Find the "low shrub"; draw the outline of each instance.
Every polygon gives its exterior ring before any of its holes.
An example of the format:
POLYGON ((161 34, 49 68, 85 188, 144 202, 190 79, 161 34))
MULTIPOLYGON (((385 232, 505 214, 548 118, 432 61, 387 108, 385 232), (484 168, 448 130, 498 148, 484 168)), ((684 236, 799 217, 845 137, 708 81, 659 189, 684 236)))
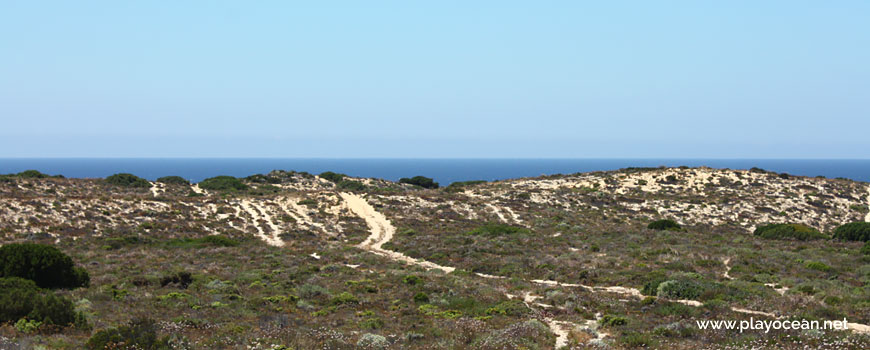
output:
POLYGON ((429 189, 435 189, 439 188, 439 183, 435 182, 432 178, 421 176, 415 176, 411 178, 401 178, 398 183, 403 183, 410 184, 418 186, 429 189))
POLYGON ((36 170, 25 170, 14 175, 20 178, 46 178, 51 177, 48 175, 40 172, 36 170))
POLYGON ((359 304, 359 300, 352 294, 348 292, 343 292, 331 299, 331 304, 334 305, 355 304, 359 304))
POLYGON ((156 181, 162 183, 167 184, 186 185, 190 185, 190 182, 186 179, 183 178, 179 176, 165 176, 157 179, 156 181))
POLYGON ((84 269, 75 266, 71 258, 53 246, 29 243, 17 243, 0 246, 0 277, 19 277, 34 281, 37 286, 44 288, 75 288, 89 285, 90 277, 84 269))
POLYGON ((191 273, 186 271, 182 271, 161 277, 160 282, 161 287, 173 286, 177 287, 181 289, 185 289, 193 282, 193 278, 191 273))
POLYGON ((338 183, 344 179, 347 175, 330 171, 326 171, 318 175, 319 177, 331 182, 336 183, 338 183))
POLYGON ((403 277, 403 283, 410 285, 416 285, 422 283, 422 279, 418 276, 414 275, 407 275, 403 277))
POLYGON ((414 302, 419 303, 428 303, 430 300, 427 294, 423 292, 417 292, 413 297, 414 302))
POLYGON ((154 350, 166 350, 170 349, 168 337, 158 337, 157 332, 157 325, 153 320, 147 319, 136 319, 126 325, 115 328, 111 328, 98 331, 87 341, 86 345, 87 349, 92 350, 129 349, 154 350))
POLYGON ((835 229, 833 237, 835 239, 851 241, 861 241, 866 242, 870 241, 870 222, 854 222, 852 223, 848 223, 840 226, 835 229))
POLYGON ((866 242, 860 251, 863 255, 870 255, 870 242, 866 242))
POLYGON ((11 322, 17 322, 25 318, 30 321, 45 324, 64 326, 71 325, 77 321, 77 316, 72 302, 64 297, 58 296, 47 290, 40 288, 33 281, 17 277, 5 277, 0 279, 0 323, 11 322))
POLYGON ((240 191, 244 190, 248 188, 240 179, 230 176, 223 175, 219 176, 208 178, 199 183, 199 187, 203 189, 209 190, 224 191, 240 191))
POLYGON ((809 261, 805 263, 805 267, 809 269, 825 272, 828 272, 832 270, 832 268, 826 264, 822 262, 814 261, 809 261))
POLYGON ((680 230, 681 226, 673 220, 667 219, 661 219, 663 220, 658 220, 651 223, 647 226, 648 229, 661 230, 680 230))
POLYGON ((531 310, 525 303, 519 300, 509 300, 500 303, 486 310, 486 315, 503 315, 516 317, 521 316, 528 314, 531 310))
POLYGON ((668 280, 658 285, 657 290, 657 297, 662 298, 682 300, 683 299, 693 300, 698 298, 705 290, 701 284, 691 279, 678 279, 676 280, 668 280))
POLYGON ((114 185, 123 187, 138 188, 149 188, 152 186, 150 182, 144 179, 129 173, 119 173, 110 176, 105 179, 107 183, 114 185))
POLYGON ((813 228, 799 224, 768 224, 770 225, 761 226, 755 229, 754 234, 756 236, 767 239, 787 239, 803 241, 815 240, 828 238, 826 235, 813 228))
POLYGON ((660 284, 668 280, 668 277, 662 272, 658 271, 654 271, 646 275, 644 284, 641 290, 641 294, 647 296, 653 296, 657 295, 658 287, 660 284))
POLYGON ((598 321, 599 325, 606 327, 610 327, 626 325, 628 321, 625 317, 612 315, 603 315, 598 321))
POLYGON ((367 333, 360 337, 356 344, 359 347, 366 349, 386 349, 390 344, 387 339, 383 336, 375 334, 367 333))
POLYGON ((354 191, 361 191, 365 190, 366 186, 362 183, 358 181, 350 180, 343 180, 337 183, 337 187, 340 189, 354 191))
POLYGON ((523 233, 529 233, 528 229, 521 227, 513 226, 505 224, 495 223, 488 223, 468 232, 469 235, 478 235, 490 237, 503 236, 516 234, 523 233))
POLYGON ((467 187, 485 183, 488 181, 482 180, 474 180, 472 181, 453 182, 444 189, 449 192, 459 192, 463 191, 467 187))

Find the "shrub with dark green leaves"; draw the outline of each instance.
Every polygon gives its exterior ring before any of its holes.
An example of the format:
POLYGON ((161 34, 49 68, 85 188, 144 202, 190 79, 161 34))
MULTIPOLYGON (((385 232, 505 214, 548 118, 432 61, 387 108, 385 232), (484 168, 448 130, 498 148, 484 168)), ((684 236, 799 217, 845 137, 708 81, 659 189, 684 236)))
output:
POLYGON ((673 220, 667 219, 659 220, 650 223, 647 227, 648 229, 661 230, 680 230, 681 226, 673 220))
POLYGON ((467 187, 475 185, 486 183, 488 181, 482 180, 474 180, 470 181, 453 182, 444 189, 449 192, 459 192, 463 191, 467 187))
POLYGON ((754 235, 767 239, 794 240, 805 241, 823 239, 827 239, 826 235, 813 228, 799 224, 768 224, 770 225, 761 226, 755 229, 754 235))
POLYGON ((129 173, 119 173, 110 176, 105 179, 107 183, 114 185, 123 187, 138 188, 149 188, 152 186, 150 182, 144 179, 129 173))
POLYGON ((77 318, 72 302, 47 290, 39 288, 33 281, 17 277, 2 277, 0 281, 0 323, 16 322, 24 318, 49 325, 69 326, 76 322, 77 318))
POLYGON ((115 328, 111 328, 98 331, 87 341, 86 345, 87 349, 92 350, 129 349, 154 350, 166 350, 170 349, 168 341, 168 337, 158 337, 157 332, 157 325, 153 320, 147 319, 136 319, 126 325, 115 328))
POLYGON ((48 175, 40 172, 36 170, 26 170, 21 172, 20 172, 15 176, 22 178, 44 178, 51 177, 48 175))
POLYGON ((671 280, 660 283, 657 288, 657 297, 662 298, 682 300, 684 299, 691 300, 697 299, 705 290, 704 286, 696 281, 689 279, 679 279, 675 280, 671 280))
POLYGON ((860 251, 863 255, 870 255, 870 242, 866 242, 860 251))
POLYGON ((345 174, 337 173, 331 171, 327 171, 317 175, 320 177, 324 179, 334 183, 338 183, 343 180, 346 176, 345 174))
POLYGON ((199 187, 203 189, 209 190, 224 191, 239 191, 247 189, 248 186, 244 184, 241 180, 235 177, 222 175, 219 176, 208 178, 199 183, 199 187))
POLYGON ((84 269, 75 266, 71 258, 53 246, 29 243, 17 243, 0 246, 0 277, 19 277, 33 281, 41 288, 74 288, 89 285, 90 279, 88 274, 84 269))
POLYGON ((354 191, 361 191, 365 189, 366 188, 364 184, 358 181, 348 180, 343 180, 339 182, 338 181, 337 187, 340 189, 354 191))
POLYGON ((403 183, 410 184, 418 186, 429 189, 435 189, 439 188, 439 184, 432 179, 427 177, 421 176, 415 176, 411 178, 401 178, 398 183, 403 183))
POLYGON ((157 179, 156 181, 162 183, 167 184, 186 185, 184 186, 191 184, 188 180, 183 178, 179 176, 165 176, 157 179))
POLYGON ((870 222, 854 222, 852 223, 848 223, 840 226, 835 229, 833 237, 835 239, 851 241, 861 241, 865 242, 870 241, 870 222))

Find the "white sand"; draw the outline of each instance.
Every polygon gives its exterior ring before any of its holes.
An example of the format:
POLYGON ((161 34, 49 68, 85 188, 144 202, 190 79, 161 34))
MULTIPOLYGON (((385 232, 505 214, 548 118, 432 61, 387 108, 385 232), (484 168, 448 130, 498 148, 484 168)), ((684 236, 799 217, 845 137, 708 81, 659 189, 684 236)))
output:
POLYGON ((241 199, 241 205, 244 211, 253 217, 252 223, 258 231, 259 237, 268 244, 274 246, 284 246, 284 242, 278 237, 279 231, 278 227, 271 221, 271 217, 265 209, 257 203, 248 199, 241 199), (271 235, 265 233, 265 231, 259 222, 261 219, 265 220, 267 225, 272 229, 271 235))

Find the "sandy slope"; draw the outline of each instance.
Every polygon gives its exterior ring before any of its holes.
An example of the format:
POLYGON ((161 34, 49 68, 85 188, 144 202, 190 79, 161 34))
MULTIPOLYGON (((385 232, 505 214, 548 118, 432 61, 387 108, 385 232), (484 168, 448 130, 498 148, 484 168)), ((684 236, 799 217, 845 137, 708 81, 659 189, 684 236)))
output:
POLYGON ((259 204, 248 199, 242 199, 240 203, 244 211, 253 217, 252 223, 258 231, 259 237, 269 245, 278 246, 283 246, 284 242, 278 237, 279 231, 278 227, 272 222, 272 218, 265 209, 259 204), (271 234, 267 234, 259 222, 262 218, 272 230, 271 234))

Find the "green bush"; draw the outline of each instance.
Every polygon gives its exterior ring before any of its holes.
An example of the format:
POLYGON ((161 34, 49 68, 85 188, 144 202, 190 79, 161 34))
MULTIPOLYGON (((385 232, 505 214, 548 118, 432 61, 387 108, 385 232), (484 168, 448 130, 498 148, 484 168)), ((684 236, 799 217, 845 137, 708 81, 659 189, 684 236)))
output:
POLYGON ((815 229, 801 224, 768 224, 770 225, 761 226, 755 229, 754 234, 756 236, 767 239, 787 239, 803 241, 825 239, 828 237, 815 229))
POLYGON ((505 315, 514 317, 518 317, 527 314, 531 311, 528 306, 527 307, 523 301, 514 299, 515 300, 508 300, 500 303, 488 309, 484 312, 488 315, 505 315))
POLYGON ((480 235, 490 237, 503 236, 524 233, 529 233, 529 229, 504 224, 496 223, 488 223, 468 232, 468 234, 473 235, 480 235))
POLYGON ((48 175, 40 172, 36 170, 26 170, 16 174, 17 177, 24 178, 46 178, 51 177, 48 175))
POLYGON ((83 268, 75 267, 71 258, 53 246, 29 243, 17 243, 0 246, 0 277, 19 277, 33 281, 41 288, 74 288, 89 285, 90 279, 88 274, 83 268))
POLYGON ((668 277, 663 272, 657 271, 653 271, 645 276, 645 281, 643 286, 641 290, 641 294, 648 296, 653 296, 657 295, 658 285, 668 280, 668 277))
POLYGON ((866 242, 860 251, 863 255, 870 255, 870 242, 866 242))
POLYGON ((410 285, 416 285, 422 283, 422 279, 418 276, 414 275, 407 275, 403 277, 403 283, 410 285))
POLYGON ((430 300, 427 294, 423 292, 417 292, 413 297, 414 302, 419 303, 426 303, 430 300))
POLYGON ((348 180, 343 180, 339 182, 338 181, 337 187, 340 189, 354 191, 361 191, 366 189, 364 188, 366 188, 364 184, 358 181, 348 180))
POLYGON ((153 320, 147 319, 138 319, 132 321, 127 325, 98 331, 87 341, 86 346, 89 350, 128 349, 155 350, 166 350, 170 349, 168 341, 168 337, 158 337, 157 332, 157 325, 153 320))
POLYGON ((676 280, 671 280, 663 282, 657 286, 657 297, 662 298, 682 300, 683 299, 693 300, 698 298, 706 289, 699 283, 693 280, 687 279, 678 279, 676 280))
POLYGON ((151 183, 144 179, 129 173, 119 173, 110 176, 105 179, 107 183, 114 185, 123 187, 138 188, 149 188, 152 186, 151 183))
POLYGON ((248 186, 243 183, 242 181, 237 178, 230 176, 221 175, 219 176, 208 178, 199 183, 199 187, 203 189, 209 190, 224 191, 239 191, 247 189, 248 186))
POLYGON ((628 322, 625 317, 610 315, 603 315, 598 321, 599 325, 606 327, 610 327, 626 325, 628 322))
POLYGON ((824 272, 828 272, 832 270, 832 268, 826 264, 822 262, 814 261, 809 261, 805 263, 805 267, 811 269, 824 272))
POLYGON ((47 324, 65 326, 73 324, 77 319, 72 302, 65 298, 54 294, 47 290, 41 289, 33 281, 17 277, 5 277, 0 279, 0 323, 15 322, 25 318, 31 321, 47 324))
POLYGON ((854 222, 852 223, 848 223, 840 226, 835 229, 833 237, 835 239, 853 241, 861 241, 865 242, 870 241, 870 222, 854 222))
POLYGON ((488 182, 484 180, 473 180, 471 181, 453 182, 445 188, 446 191, 451 192, 461 192, 467 187, 480 184, 488 182))
POLYGON ((659 220, 650 223, 647 227, 648 229, 661 230, 680 230, 681 226, 673 220, 667 219, 659 220))
POLYGON ((324 179, 334 183, 338 183, 344 179, 347 175, 339 173, 331 172, 332 171, 327 171, 317 175, 320 177, 324 179))
POLYGON ((186 185, 190 185, 189 181, 179 176, 165 176, 157 179, 156 181, 161 183, 168 184, 186 185))
POLYGON ((435 189, 439 188, 439 184, 436 182, 434 182, 432 178, 421 176, 415 176, 411 178, 401 178, 398 183, 403 183, 410 184, 418 186, 429 189, 435 189))

